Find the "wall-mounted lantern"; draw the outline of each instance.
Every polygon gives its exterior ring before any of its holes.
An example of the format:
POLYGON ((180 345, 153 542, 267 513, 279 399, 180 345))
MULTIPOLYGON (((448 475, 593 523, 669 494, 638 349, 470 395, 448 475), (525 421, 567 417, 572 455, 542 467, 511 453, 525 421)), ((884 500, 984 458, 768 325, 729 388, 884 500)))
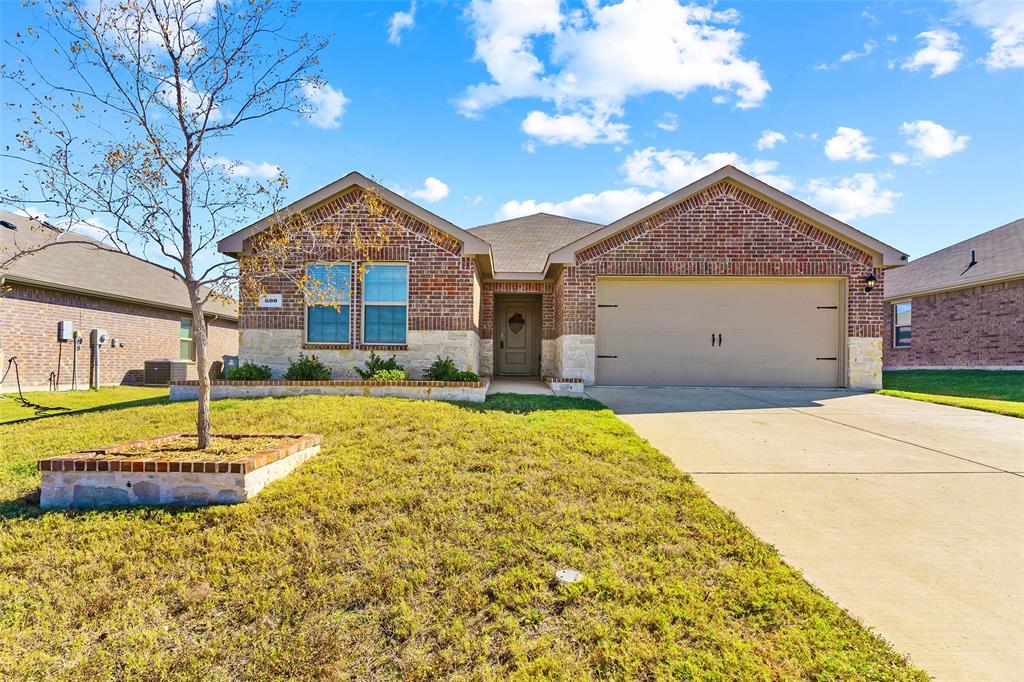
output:
POLYGON ((865 279, 865 285, 864 289, 865 293, 870 293, 874 289, 877 282, 877 277, 873 273, 867 275, 865 279))

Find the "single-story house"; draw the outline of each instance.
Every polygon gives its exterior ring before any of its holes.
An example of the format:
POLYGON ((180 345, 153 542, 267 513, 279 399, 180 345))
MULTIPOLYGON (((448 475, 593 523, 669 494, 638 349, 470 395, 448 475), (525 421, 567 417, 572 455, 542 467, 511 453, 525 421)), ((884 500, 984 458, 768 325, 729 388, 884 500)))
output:
MULTIPOLYGON (((298 287, 283 280, 266 281, 267 305, 244 297, 240 305, 239 359, 270 365, 276 377, 299 352, 314 353, 344 378, 373 351, 395 356, 416 377, 438 355, 452 357, 460 367, 487 375, 542 376, 609 385, 706 385, 850 387, 872 388, 881 386, 885 270, 904 264, 905 254, 728 165, 607 226, 543 213, 465 230, 353 172, 284 209, 332 229, 351 230, 337 215, 353 205, 360 189, 370 188, 401 215, 402 229, 364 267, 357 267, 353 250, 338 249, 331 261, 307 264, 318 274, 349 281, 350 297, 341 310, 310 304, 298 287)), ((220 251, 242 259, 252 256, 253 236, 271 227, 270 216, 220 241, 220 251)))
POLYGON ((890 273, 886 283, 886 338, 884 361, 886 369, 930 368, 939 369, 1024 369, 1024 218, 1012 222, 912 261, 907 266, 890 273))
MULTIPOLYGON (((108 338, 99 351, 99 379, 101 385, 143 384, 145 361, 169 359, 183 362, 187 377, 196 378, 191 310, 184 285, 162 268, 119 251, 80 233, 63 231, 54 226, 7 211, 0 211, 0 261, 56 240, 61 243, 22 257, 0 274, 4 289, 0 294, 0 377, 8 368, 10 359, 15 356, 23 390, 47 390, 59 375, 59 388, 88 388, 91 368, 90 333, 94 328, 108 331, 108 338), (83 342, 58 341, 58 323, 70 323, 70 333, 78 332, 83 342)), ((232 302, 213 300, 206 306, 210 357, 214 363, 210 372, 219 374, 223 357, 237 354, 237 306, 232 302)), ((17 391, 15 370, 11 370, 0 385, 0 391, 17 391)))

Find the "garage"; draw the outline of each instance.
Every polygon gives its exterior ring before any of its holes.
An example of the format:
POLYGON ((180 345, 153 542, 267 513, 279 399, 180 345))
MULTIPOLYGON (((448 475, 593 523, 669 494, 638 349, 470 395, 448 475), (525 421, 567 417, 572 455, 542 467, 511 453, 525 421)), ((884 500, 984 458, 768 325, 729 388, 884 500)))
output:
POLYGON ((844 281, 834 278, 793 277, 773 278, 721 277, 717 278, 597 278, 596 345, 596 383, 603 385, 759 386, 834 387, 842 385, 844 281))

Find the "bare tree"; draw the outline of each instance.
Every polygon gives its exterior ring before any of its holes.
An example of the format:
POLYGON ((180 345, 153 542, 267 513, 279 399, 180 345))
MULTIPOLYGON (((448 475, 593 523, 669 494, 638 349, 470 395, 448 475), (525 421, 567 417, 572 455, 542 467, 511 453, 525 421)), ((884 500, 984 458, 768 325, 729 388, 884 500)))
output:
POLYGON ((39 0, 33 4, 39 24, 21 31, 7 43, 21 55, 16 63, 3 65, 2 77, 24 89, 26 104, 17 107, 18 129, 2 154, 25 170, 17 188, 2 188, 4 203, 54 208, 65 225, 84 225, 114 247, 144 258, 168 271, 184 284, 191 306, 199 387, 197 427, 201 449, 209 444, 210 428, 208 332, 203 310, 210 297, 230 294, 239 275, 237 264, 216 254, 216 242, 260 216, 273 212, 287 183, 283 174, 261 179, 218 153, 218 144, 250 123, 282 112, 306 113, 307 96, 323 86, 317 58, 327 42, 306 35, 288 36, 285 30, 298 5, 277 0, 39 0))

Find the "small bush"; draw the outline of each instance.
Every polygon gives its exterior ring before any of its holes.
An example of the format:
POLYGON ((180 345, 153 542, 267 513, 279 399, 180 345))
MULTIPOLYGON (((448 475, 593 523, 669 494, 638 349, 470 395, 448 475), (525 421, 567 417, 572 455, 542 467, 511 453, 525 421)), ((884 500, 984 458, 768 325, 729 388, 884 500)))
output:
POLYGON ((428 380, 441 381, 451 381, 474 382, 479 381, 479 376, 475 373, 467 371, 462 371, 457 368, 453 359, 449 357, 444 358, 438 357, 425 372, 424 378, 428 380))
POLYGON ((245 362, 237 367, 230 369, 226 374, 226 379, 240 381, 248 381, 267 380, 271 378, 271 370, 269 366, 263 365, 257 365, 252 362, 245 362))
POLYGON ((330 368, 325 365, 314 355, 306 356, 301 352, 296 360, 289 359, 289 367, 284 377, 286 380, 324 381, 330 380, 332 372, 330 368))
POLYGON ((396 356, 392 355, 387 361, 371 350, 369 357, 364 364, 366 369, 354 368, 356 373, 364 380, 372 380, 375 374, 381 371, 392 370, 402 371, 404 376, 404 370, 397 362, 396 356))
POLYGON ((383 382, 402 381, 406 380, 406 374, 404 370, 400 369, 384 369, 376 372, 367 380, 372 381, 379 381, 383 382))

